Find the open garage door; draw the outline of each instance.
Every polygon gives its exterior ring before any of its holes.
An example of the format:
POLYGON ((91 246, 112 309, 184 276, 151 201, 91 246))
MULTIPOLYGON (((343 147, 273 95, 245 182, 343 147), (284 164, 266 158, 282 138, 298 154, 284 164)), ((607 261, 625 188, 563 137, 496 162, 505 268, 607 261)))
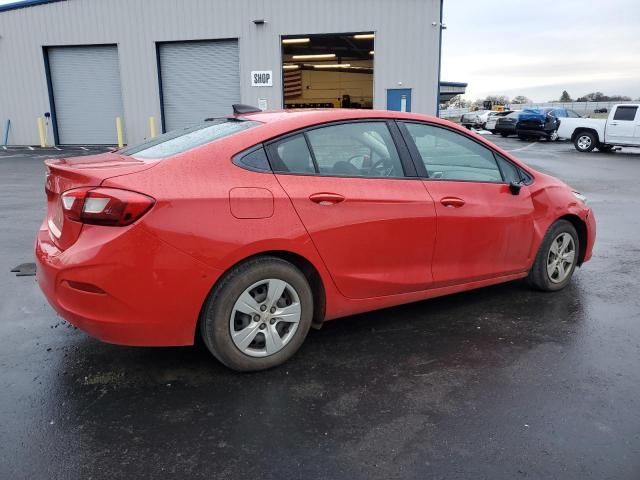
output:
POLYGON ((101 144, 112 145, 117 143, 116 117, 123 117, 123 108, 117 46, 111 45, 82 46, 48 47, 47 52, 52 98, 51 104, 55 112, 55 124, 57 128, 57 143, 62 144, 101 144))
POLYGON ((375 33, 371 32, 357 33, 323 34, 288 36, 282 37, 283 101, 285 108, 325 108, 338 107, 371 109, 373 104, 374 50, 375 33))
POLYGON ((164 131, 169 131, 201 122, 206 118, 224 116, 232 113, 232 104, 240 102, 239 53, 237 40, 225 40, 221 41, 203 41, 158 43, 158 53, 161 87, 161 96, 164 131))

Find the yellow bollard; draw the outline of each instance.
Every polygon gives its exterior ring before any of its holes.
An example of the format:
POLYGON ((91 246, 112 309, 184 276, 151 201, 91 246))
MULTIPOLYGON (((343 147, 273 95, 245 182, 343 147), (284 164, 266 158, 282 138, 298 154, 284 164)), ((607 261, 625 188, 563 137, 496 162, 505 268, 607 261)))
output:
POLYGON ((122 121, 120 117, 116 117, 116 125, 117 137, 118 145, 119 149, 124 147, 123 138, 123 134, 122 121))
POLYGON ((46 147, 46 143, 45 126, 44 120, 42 117, 38 117, 37 120, 38 131, 39 133, 40 145, 42 148, 46 147))
POLYGON ((150 136, 151 138, 155 138, 157 135, 156 128, 155 117, 154 116, 150 116, 149 119, 149 126, 150 136))

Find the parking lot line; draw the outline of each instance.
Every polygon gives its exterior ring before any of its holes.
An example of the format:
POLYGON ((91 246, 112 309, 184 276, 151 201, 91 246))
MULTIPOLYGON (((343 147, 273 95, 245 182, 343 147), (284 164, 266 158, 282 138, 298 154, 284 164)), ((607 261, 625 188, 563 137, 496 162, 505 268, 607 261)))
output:
POLYGON ((517 152, 526 150, 533 146, 537 144, 537 142, 533 142, 523 147, 511 150, 507 150, 507 151, 512 152, 517 152))

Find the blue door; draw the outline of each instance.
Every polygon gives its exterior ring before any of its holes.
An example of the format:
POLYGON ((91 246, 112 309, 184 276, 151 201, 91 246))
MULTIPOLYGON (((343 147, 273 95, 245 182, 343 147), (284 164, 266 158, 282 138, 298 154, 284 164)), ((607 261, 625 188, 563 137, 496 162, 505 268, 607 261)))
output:
POLYGON ((398 111, 402 111, 411 112, 411 89, 405 89, 387 89, 387 110, 398 111))

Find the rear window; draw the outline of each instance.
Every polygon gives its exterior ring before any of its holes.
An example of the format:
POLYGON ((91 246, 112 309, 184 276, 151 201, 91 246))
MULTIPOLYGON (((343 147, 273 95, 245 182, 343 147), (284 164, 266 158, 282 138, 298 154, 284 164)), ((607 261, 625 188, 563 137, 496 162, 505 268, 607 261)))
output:
POLYGON ((260 122, 244 120, 217 119, 188 127, 184 129, 171 131, 144 143, 121 150, 117 153, 138 158, 149 159, 156 159, 169 157, 233 134, 260 125, 260 122))
POLYGON ((619 106, 616 110, 613 120, 632 121, 634 120, 638 106, 619 106))

